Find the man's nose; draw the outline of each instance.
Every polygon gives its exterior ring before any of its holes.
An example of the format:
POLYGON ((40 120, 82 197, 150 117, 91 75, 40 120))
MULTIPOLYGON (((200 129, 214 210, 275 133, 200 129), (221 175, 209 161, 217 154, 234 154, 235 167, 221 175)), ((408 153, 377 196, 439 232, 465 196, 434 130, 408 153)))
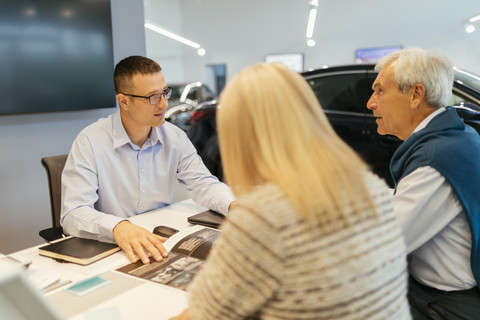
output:
POLYGON ((366 104, 367 109, 372 110, 376 107, 376 103, 374 103, 373 98, 373 93, 372 95, 367 102, 367 106, 366 104))

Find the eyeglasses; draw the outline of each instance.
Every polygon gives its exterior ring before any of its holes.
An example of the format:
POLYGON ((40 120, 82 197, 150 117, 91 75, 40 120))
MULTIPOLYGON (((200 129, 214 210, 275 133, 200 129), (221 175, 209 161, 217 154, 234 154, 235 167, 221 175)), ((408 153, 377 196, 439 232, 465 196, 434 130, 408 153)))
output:
POLYGON ((121 93, 127 96, 139 98, 149 99, 149 103, 152 105, 154 105, 158 104, 161 100, 162 95, 167 101, 171 96, 172 94, 172 88, 169 87, 162 92, 163 93, 158 94, 154 94, 150 96, 142 96, 129 94, 121 93))

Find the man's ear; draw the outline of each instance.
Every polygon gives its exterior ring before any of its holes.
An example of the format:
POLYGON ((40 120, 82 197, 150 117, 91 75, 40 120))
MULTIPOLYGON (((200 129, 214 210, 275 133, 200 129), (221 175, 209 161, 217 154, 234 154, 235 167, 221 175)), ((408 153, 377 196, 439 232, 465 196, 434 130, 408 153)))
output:
POLYGON ((128 97, 123 94, 120 93, 116 95, 116 98, 118 102, 120 108, 124 109, 128 109, 128 97))
POLYGON ((416 83, 411 89, 410 94, 411 92, 410 100, 410 104, 412 109, 418 108, 423 101, 424 101, 425 95, 425 86, 420 83, 416 83))

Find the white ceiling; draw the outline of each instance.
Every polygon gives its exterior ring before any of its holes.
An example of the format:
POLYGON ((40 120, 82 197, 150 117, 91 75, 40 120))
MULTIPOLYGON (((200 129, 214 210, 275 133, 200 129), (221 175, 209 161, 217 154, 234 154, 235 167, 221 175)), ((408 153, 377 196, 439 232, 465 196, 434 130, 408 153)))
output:
POLYGON ((353 63, 355 49, 390 45, 415 46, 441 49, 451 56, 457 66, 480 74, 480 20, 476 32, 469 34, 464 32, 463 21, 476 14, 480 14, 480 0, 402 0, 319 0, 318 15, 313 37, 318 45, 312 48, 305 46, 305 34, 309 5, 309 0, 145 0, 145 18, 159 25, 201 44, 208 53, 200 58, 194 50, 150 31, 146 31, 147 54, 161 63, 167 75, 175 81, 203 80, 205 64, 227 63, 228 78, 248 65, 264 60, 266 54, 293 52, 302 52, 305 56, 305 69, 331 65, 353 63))

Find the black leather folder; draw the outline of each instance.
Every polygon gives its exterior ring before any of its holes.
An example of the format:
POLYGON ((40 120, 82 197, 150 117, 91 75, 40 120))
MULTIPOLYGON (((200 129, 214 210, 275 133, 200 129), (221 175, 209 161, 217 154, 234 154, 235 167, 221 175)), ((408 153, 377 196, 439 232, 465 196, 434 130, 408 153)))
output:
POLYGON ((217 229, 225 219, 225 216, 219 213, 212 210, 209 210, 202 212, 192 216, 188 217, 188 222, 192 224, 196 224, 217 229))

